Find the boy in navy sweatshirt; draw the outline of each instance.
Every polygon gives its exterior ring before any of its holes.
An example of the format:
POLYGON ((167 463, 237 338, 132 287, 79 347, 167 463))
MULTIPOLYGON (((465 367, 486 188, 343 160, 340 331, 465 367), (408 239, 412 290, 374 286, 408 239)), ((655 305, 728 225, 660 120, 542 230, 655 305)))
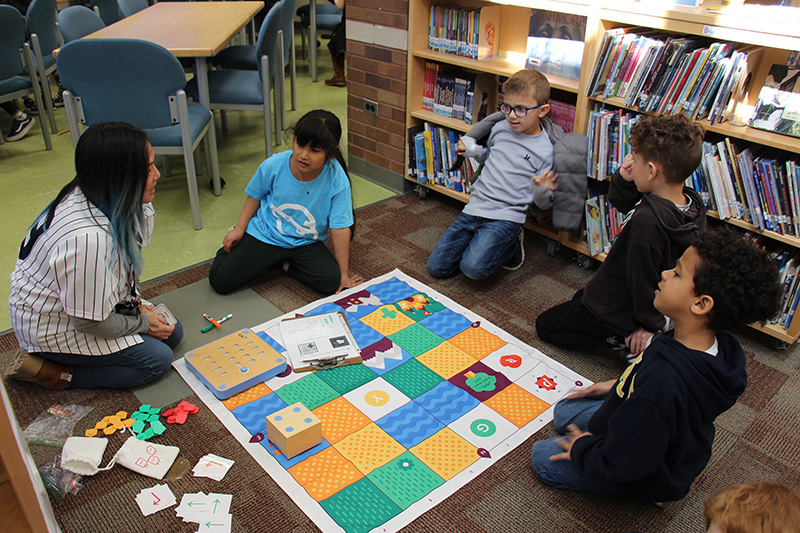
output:
POLYGON ((682 499, 709 461, 714 437, 714 419, 733 405, 746 387, 745 357, 739 342, 723 329, 768 319, 778 311, 782 295, 777 269, 767 254, 726 227, 699 233, 673 269, 663 271, 654 298, 654 307, 674 321, 674 330, 657 337, 618 379, 596 384, 573 393, 554 407, 554 423, 557 430, 566 435, 534 443, 532 452, 534 473, 545 483, 561 488, 661 502, 682 499))
POLYGON ((450 277, 459 270, 471 279, 485 279, 503 266, 515 271, 523 264, 522 231, 529 206, 533 201, 543 210, 551 207, 555 176, 552 172, 554 148, 538 120, 549 112, 550 84, 540 72, 533 70, 522 70, 511 76, 503 85, 504 101, 499 107, 507 119, 492 126, 487 147, 480 146, 470 137, 463 137, 458 144, 458 153, 475 158, 484 165, 472 188, 469 201, 462 212, 439 240, 427 261, 428 271, 436 278, 450 277))

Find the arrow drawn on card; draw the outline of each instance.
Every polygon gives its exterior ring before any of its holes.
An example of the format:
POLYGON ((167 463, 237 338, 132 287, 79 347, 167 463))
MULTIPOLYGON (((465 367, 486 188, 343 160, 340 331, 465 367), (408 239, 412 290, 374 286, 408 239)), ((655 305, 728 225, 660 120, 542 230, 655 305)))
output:
POLYGON ((214 461, 207 461, 206 464, 207 467, 214 465, 223 466, 222 464, 214 461))
POLYGON ((221 500, 217 499, 215 500, 214 501, 214 508, 213 512, 216 513, 217 507, 221 500))
POLYGON ((187 506, 192 507, 190 506, 197 505, 205 505, 205 502, 191 502, 187 503, 187 506))
POLYGON ((155 502, 154 500, 153 505, 156 505, 160 503, 161 499, 153 492, 150 493, 152 494, 155 499, 155 502))

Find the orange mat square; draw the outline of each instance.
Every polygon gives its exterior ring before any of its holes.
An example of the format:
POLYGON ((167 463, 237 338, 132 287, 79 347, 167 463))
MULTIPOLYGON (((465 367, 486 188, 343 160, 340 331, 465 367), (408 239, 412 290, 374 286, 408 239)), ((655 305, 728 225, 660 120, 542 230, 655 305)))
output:
POLYGON ((446 427, 418 445, 411 448, 410 451, 443 479, 448 480, 456 474, 466 468, 480 458, 477 453, 477 448, 450 429, 446 427))
POLYGON ((462 332, 450 338, 449 342, 477 359, 480 359, 500 348, 506 344, 502 339, 480 327, 470 327, 462 332))
POLYGON ((412 324, 416 324, 415 321, 404 314, 393 304, 391 305, 385 305, 361 319, 363 323, 371 327, 383 335, 386 336, 393 334, 407 327, 412 324))
POLYGON ((403 453, 407 450, 376 424, 372 423, 338 442, 334 446, 344 457, 350 461, 365 475, 382 466, 403 453))
POLYGON ((356 467, 346 459, 333 447, 327 447, 319 453, 312 456, 287 470, 294 478, 309 494, 313 498, 319 502, 329 497, 363 477, 356 467))
POLYGON ((445 379, 448 379, 474 364, 476 359, 447 341, 445 341, 434 348, 418 356, 416 359, 445 379))
POLYGON ((518 427, 522 427, 534 419, 549 408, 550 405, 517 385, 513 383, 506 388, 484 402, 489 407, 493 409, 518 427))
POLYGON ((311 411, 322 421, 322 437, 333 445, 344 437, 360 429, 370 423, 370 419, 343 397, 338 397, 333 400, 311 411))
POLYGON ((260 383, 242 392, 222 401, 227 409, 232 410, 247 403, 254 401, 271 393, 273 391, 263 383, 260 383))

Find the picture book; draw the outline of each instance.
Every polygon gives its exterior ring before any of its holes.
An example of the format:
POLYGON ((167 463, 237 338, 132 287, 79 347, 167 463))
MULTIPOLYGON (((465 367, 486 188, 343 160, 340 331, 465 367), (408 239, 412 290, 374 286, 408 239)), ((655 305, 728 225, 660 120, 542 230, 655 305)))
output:
POLYGON ((574 80, 579 79, 584 47, 587 17, 583 16, 532 8, 526 50, 526 68, 537 70, 545 74, 550 74, 574 80))
POLYGON ((800 137, 800 68, 777 64, 771 68, 764 85, 761 90, 749 124, 750 127, 761 129, 795 137, 800 137))

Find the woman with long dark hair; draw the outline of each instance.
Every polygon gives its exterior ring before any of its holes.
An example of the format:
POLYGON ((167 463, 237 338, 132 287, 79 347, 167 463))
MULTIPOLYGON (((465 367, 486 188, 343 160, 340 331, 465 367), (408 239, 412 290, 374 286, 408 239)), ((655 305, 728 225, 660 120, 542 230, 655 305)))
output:
POLYGON ((182 338, 183 330, 180 323, 169 326, 164 318, 153 312, 153 306, 140 298, 138 282, 142 267, 141 247, 149 243, 152 235, 155 212, 151 204, 160 174, 153 162, 153 150, 142 130, 121 122, 108 122, 90 126, 79 139, 75 155, 76 177, 59 192, 55 199, 35 220, 21 246, 11 280, 9 312, 13 328, 21 348, 8 373, 13 377, 54 389, 94 387, 129 387, 142 385, 156 380, 170 368, 174 348, 182 338))

